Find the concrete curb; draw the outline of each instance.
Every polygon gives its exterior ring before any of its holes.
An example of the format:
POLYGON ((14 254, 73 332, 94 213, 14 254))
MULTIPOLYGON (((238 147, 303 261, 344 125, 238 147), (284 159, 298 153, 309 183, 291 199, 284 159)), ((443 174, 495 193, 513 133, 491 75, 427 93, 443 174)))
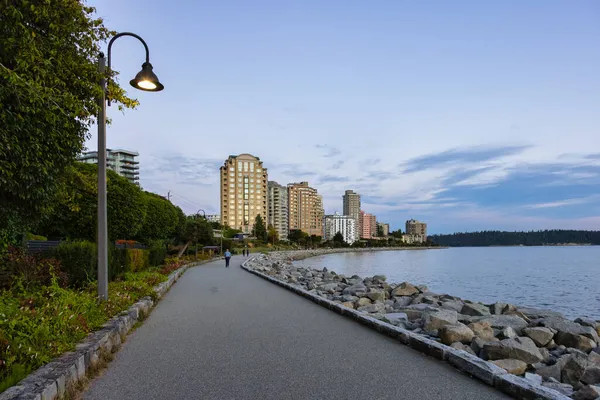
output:
POLYGON ((554 390, 541 386, 533 384, 523 378, 509 374, 503 369, 493 364, 468 353, 437 342, 424 336, 379 320, 362 313, 309 292, 300 286, 290 284, 258 271, 251 269, 246 265, 254 259, 250 258, 241 264, 241 268, 251 273, 289 290, 339 314, 350 318, 381 333, 396 339, 402 343, 435 358, 449 363, 456 368, 518 399, 545 400, 572 400, 572 399, 554 390))
MULTIPOLYGON (((0 394, 0 400, 52 400, 62 398, 71 385, 75 385, 84 378, 89 370, 97 365, 103 354, 115 352, 121 344, 124 338, 137 322, 148 316, 155 303, 150 297, 144 297, 134 304, 127 310, 109 320, 100 331, 92 332, 81 342, 76 347, 74 351, 68 352, 39 368, 17 384, 0 394)), ((185 265, 171 273, 166 280, 153 288, 159 300, 170 288, 188 268, 206 263, 213 260, 206 260, 185 265)))

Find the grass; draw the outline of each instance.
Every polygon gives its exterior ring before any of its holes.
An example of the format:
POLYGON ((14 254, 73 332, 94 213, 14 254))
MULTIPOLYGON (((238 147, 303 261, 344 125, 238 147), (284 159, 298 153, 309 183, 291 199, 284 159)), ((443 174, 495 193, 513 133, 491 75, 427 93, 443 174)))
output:
POLYGON ((156 270, 124 274, 119 280, 109 283, 109 300, 101 303, 97 299, 96 284, 92 283, 82 290, 62 288, 55 278, 49 286, 28 287, 17 281, 13 287, 0 293, 0 393, 16 384, 31 372, 67 351, 73 350, 77 344, 90 333, 100 329, 110 318, 127 309, 141 298, 148 296, 155 298, 153 287, 167 279, 167 275, 156 270))

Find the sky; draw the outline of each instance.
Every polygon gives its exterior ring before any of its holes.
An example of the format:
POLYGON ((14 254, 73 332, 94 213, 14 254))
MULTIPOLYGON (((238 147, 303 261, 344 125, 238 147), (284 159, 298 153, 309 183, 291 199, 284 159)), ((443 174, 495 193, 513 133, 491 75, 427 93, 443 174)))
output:
MULTIPOLYGON (((188 214, 203 208, 207 214, 219 212, 219 168, 229 155, 249 153, 261 158, 270 178, 282 184, 306 180, 322 194, 326 213, 342 212, 342 194, 348 188, 362 195, 362 208, 397 230, 411 217, 427 222, 429 234, 483 230, 600 229, 600 1, 542 0, 469 1, 339 0, 183 0, 168 2, 156 0, 90 0, 110 30, 136 32, 149 43, 151 63, 165 90, 156 94, 137 91, 128 85, 144 60, 144 49, 134 38, 122 37, 113 45, 112 62, 129 94, 140 101, 139 108, 122 113, 114 106, 108 109, 107 147, 131 149, 140 152, 140 183, 145 190, 167 195, 188 214)), ((95 151, 97 136, 94 128, 86 147, 95 151)))

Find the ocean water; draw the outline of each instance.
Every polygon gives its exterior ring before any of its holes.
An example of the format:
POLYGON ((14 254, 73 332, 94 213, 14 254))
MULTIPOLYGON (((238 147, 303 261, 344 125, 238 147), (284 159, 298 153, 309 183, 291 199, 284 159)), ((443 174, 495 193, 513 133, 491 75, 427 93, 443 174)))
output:
POLYGON ((346 276, 357 275, 364 277, 382 274, 386 276, 388 281, 397 283, 405 281, 415 284, 426 284, 432 292, 449 294, 473 301, 480 301, 486 303, 503 302, 558 311, 570 318, 587 317, 600 320, 600 246, 550 246, 546 247, 499 247, 396 251, 381 251, 331 254, 302 260, 297 264, 320 269, 324 267, 346 276))

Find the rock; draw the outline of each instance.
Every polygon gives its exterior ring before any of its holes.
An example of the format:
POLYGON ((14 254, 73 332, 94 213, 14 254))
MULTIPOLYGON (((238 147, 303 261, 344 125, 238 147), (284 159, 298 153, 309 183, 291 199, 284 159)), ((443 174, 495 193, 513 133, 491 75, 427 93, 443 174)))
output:
POLYGON ((389 300, 385 300, 384 303, 387 306, 393 306, 394 302, 393 300, 387 299, 389 300))
POLYGON ((578 318, 573 321, 583 326, 588 326, 594 328, 594 329, 597 328, 600 323, 589 318, 578 318))
POLYGON ((587 366, 584 373, 583 374, 580 379, 580 381, 586 384, 600 384, 600 366, 593 365, 591 366, 587 366))
POLYGON ((527 372, 526 371, 524 378, 531 383, 535 385, 541 385, 543 380, 541 379, 543 378, 539 375, 527 372))
POLYGON ((529 364, 533 364, 542 361, 543 357, 533 342, 528 338, 518 338, 516 339, 507 339, 497 342, 489 342, 484 345, 483 350, 484 359, 492 360, 507 359, 515 359, 523 361, 529 364), (527 341, 521 339, 529 339, 530 343, 527 341))
POLYGON ((465 315, 478 316, 483 316, 490 315, 490 312, 488 307, 482 304, 478 303, 465 303, 460 313, 465 315))
POLYGON ((316 289, 316 287, 315 283, 311 282, 310 281, 307 285, 307 289, 312 290, 316 289))
POLYGON ((499 329, 503 329, 506 327, 510 327, 514 329, 517 334, 521 334, 522 329, 527 327, 528 323, 522 318, 518 316, 514 315, 490 315, 492 316, 482 317, 476 322, 488 322, 492 328, 499 329))
POLYGON ((571 396, 573 393, 573 388, 571 385, 558 382, 544 382, 543 381, 542 386, 552 389, 566 396, 571 396))
POLYGON ((360 283, 358 283, 344 289, 342 293, 345 295, 349 295, 361 297, 365 296, 367 292, 367 288, 364 284, 360 283))
POLYGON ((327 292, 333 292, 338 287, 338 283, 333 282, 329 282, 327 283, 322 284, 318 286, 317 285, 317 290, 319 290, 327 292))
POLYGON ((549 328, 541 327, 533 327, 531 328, 524 328, 523 333, 534 341, 537 346, 542 347, 547 345, 553 338, 554 334, 549 328))
POLYGON ((375 290, 367 293, 366 296, 372 300, 373 301, 379 301, 384 302, 386 298, 386 292, 377 290, 375 290))
POLYGON ((473 340, 474 334, 472 330, 462 323, 458 323, 454 325, 448 325, 444 326, 439 329, 439 336, 444 344, 449 345, 455 342, 469 343, 473 340))
POLYGON ((447 310, 438 310, 434 311, 425 313, 425 320, 424 329, 427 331, 439 330, 441 328, 447 325, 453 325, 457 324, 457 314, 455 311, 447 310))
POLYGON ((407 282, 403 282, 392 291, 392 296, 411 296, 415 294, 419 293, 419 289, 407 282))
POLYGON ((559 363, 549 366, 547 366, 541 363, 537 363, 534 367, 534 372, 539 375, 543 377, 544 379, 548 379, 553 378, 560 382, 561 374, 561 365, 559 363))
POLYGON ((346 301, 348 302, 343 302, 342 305, 349 308, 354 309, 354 303, 350 301, 346 301))
POLYGON ((510 339, 518 337, 517 333, 515 331, 512 327, 509 326, 502 329, 497 336, 500 339, 510 339))
POLYGON ((567 361, 561 371, 561 378, 560 380, 564 383, 568 383, 574 386, 580 381, 585 371, 587 364, 587 360, 579 356, 570 355, 567 361))
MULTIPOLYGON (((598 334, 594 328, 587 326, 583 326, 579 324, 560 317, 550 317, 542 320, 540 325, 551 328, 555 330, 559 333, 567 333, 571 336, 581 335, 590 339, 597 343, 600 342, 600 337, 599 339, 598 334)), ((560 344, 560 343, 555 337, 555 341, 560 344)), ((563 335, 564 338, 566 335, 563 335)), ((568 345, 565 346, 569 347, 568 345)))
POLYGON ((406 313, 387 313, 385 317, 391 324, 396 325, 397 325, 402 322, 408 322, 408 317, 406 313))
POLYGON ((369 298, 363 297, 361 298, 359 298, 357 302, 356 301, 358 307, 366 306, 367 305, 371 304, 371 300, 369 298))
POLYGON ((527 363, 520 360, 514 359, 503 359, 492 361, 492 363, 512 374, 517 375, 521 375, 526 372, 527 367, 527 363))
POLYGON ((555 338, 556 343, 562 344, 568 347, 572 347, 578 349, 587 353, 597 346, 596 342, 586 336, 573 334, 568 332, 558 332, 555 338))
POLYGON ((462 350, 475 356, 477 356, 471 347, 466 345, 459 342, 456 342, 451 344, 451 347, 458 350, 462 350))
POLYGON ((397 297, 394 297, 394 306, 395 308, 400 307, 405 307, 411 304, 412 300, 413 299, 409 296, 401 296, 397 297))
POLYGON ((472 342, 471 345, 472 350, 474 351, 477 356, 479 356, 479 355, 483 349, 484 345, 491 341, 487 341, 477 337, 475 337, 472 342))
POLYGON ((491 340, 494 336, 494 332, 489 323, 487 322, 475 322, 468 325, 468 326, 474 333, 478 337, 484 340, 491 340))
POLYGON ((496 315, 501 315, 503 312, 504 307, 505 307, 508 305, 505 303, 496 302, 496 303, 490 305, 489 307, 491 314, 496 315))
POLYGON ((564 318, 563 314, 559 312, 549 310, 532 308, 530 307, 517 307, 516 312, 520 313, 531 319, 537 319, 542 318, 555 317, 564 318))
POLYGON ((546 363, 550 360, 550 353, 548 349, 544 348, 539 348, 540 354, 542 354, 543 359, 542 361, 546 363))
POLYGON ((453 310, 459 312, 461 311, 464 305, 464 303, 460 301, 443 301, 441 304, 441 308, 444 309, 453 310))
POLYGON ((378 312, 376 313, 371 313, 369 316, 379 320, 384 320, 387 314, 378 312))
POLYGON ((554 350, 553 349, 557 348, 558 345, 557 345, 553 339, 545 346, 550 350, 554 350))
POLYGON ((358 311, 369 313, 382 313, 383 315, 384 308, 384 304, 382 303, 377 303, 379 302, 371 304, 370 304, 357 308, 358 311))
POLYGON ((582 388, 576 392, 570 397, 575 400, 594 400, 600 398, 600 386, 595 386, 589 385, 591 386, 586 386, 582 388))
POLYGON ((359 300, 359 297, 350 295, 343 295, 341 299, 345 302, 355 302, 359 300))
POLYGON ((589 353, 588 358, 588 363, 592 365, 595 365, 600 366, 600 354, 594 351, 593 351, 589 353))
POLYGON ((516 311, 516 309, 517 307, 511 304, 506 304, 506 305, 502 310, 502 314, 505 314, 510 313, 516 311))

